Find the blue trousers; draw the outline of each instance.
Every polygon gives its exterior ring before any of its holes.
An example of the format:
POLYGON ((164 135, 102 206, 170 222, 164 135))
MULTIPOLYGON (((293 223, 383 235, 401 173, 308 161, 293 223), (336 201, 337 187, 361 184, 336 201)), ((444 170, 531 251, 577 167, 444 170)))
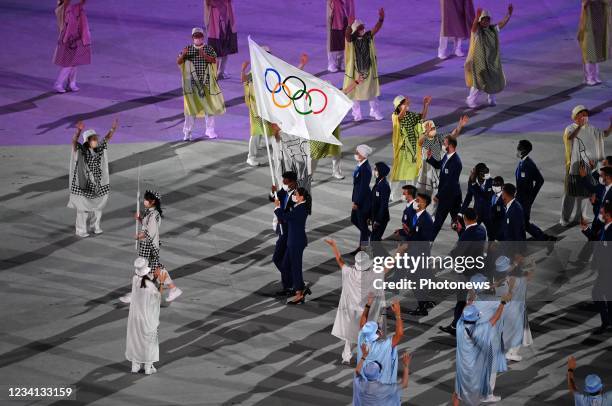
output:
POLYGON ((367 222, 368 214, 367 212, 363 212, 363 213, 358 210, 351 210, 351 223, 357 227, 360 232, 360 236, 359 245, 369 242, 370 238, 370 233, 367 222))
POLYGON ((452 221, 456 221, 455 220, 461 208, 461 194, 460 194, 449 200, 444 199, 440 199, 435 213, 434 227, 434 239, 435 239, 450 212, 452 221))
POLYGON ((290 289, 292 284, 291 279, 291 275, 286 270, 283 266, 283 260, 285 256, 287 249, 287 231, 286 228, 284 234, 278 236, 276 243, 274 252, 272 260, 277 268, 281 274, 281 281, 284 289, 290 289))
POLYGON ((282 285, 286 288, 291 288, 295 290, 303 290, 304 286, 302 264, 303 254, 305 247, 298 246, 298 247, 287 246, 287 248, 282 263, 282 269, 281 274, 287 275, 289 278, 289 286, 282 285))

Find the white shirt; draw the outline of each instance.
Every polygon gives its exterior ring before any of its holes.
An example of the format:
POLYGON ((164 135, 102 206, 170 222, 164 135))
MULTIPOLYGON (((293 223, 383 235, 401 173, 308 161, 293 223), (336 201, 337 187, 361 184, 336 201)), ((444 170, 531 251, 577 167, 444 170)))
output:
POLYGON ((420 216, 425 210, 421 210, 421 211, 416 212, 416 215, 417 221, 420 216))
POLYGON ((364 160, 359 162, 358 165, 358 166, 362 166, 362 163, 363 165, 366 161, 367 163, 367 158, 365 159, 364 160))
POLYGON ((605 191, 603 197, 604 195, 604 199, 605 197, 609 191, 612 186, 612 184, 605 186, 605 191))
POLYGON ((466 225, 466 226, 464 230, 466 230, 472 227, 477 225, 477 223, 471 223, 473 224, 466 225))

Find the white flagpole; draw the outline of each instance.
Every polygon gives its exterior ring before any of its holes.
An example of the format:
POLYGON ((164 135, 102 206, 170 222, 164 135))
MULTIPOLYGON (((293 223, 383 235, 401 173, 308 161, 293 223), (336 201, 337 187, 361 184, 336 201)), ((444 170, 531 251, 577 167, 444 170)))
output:
MULTIPOLYGON (((141 216, 140 215, 140 208, 139 204, 140 200, 140 159, 139 161, 138 170, 138 174, 136 202, 136 213, 137 217, 141 216)), ((136 236, 138 236, 139 232, 139 219, 137 218, 135 221, 135 226, 136 236)), ((138 239, 136 239, 135 244, 135 249, 138 253, 138 239)))

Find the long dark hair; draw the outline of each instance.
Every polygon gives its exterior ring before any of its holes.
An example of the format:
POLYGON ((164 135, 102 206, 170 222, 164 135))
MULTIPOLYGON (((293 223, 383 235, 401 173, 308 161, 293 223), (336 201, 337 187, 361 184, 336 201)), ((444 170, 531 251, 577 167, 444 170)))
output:
POLYGON ((310 194, 307 189, 303 187, 299 187, 296 191, 298 194, 304 198, 304 202, 307 214, 307 215, 311 215, 312 205, 312 199, 310 194))
POLYGON ((154 202, 154 206, 155 210, 157 210, 160 215, 160 217, 163 217, 163 211, 161 206, 161 202, 157 195, 150 191, 146 191, 144 195, 144 199, 150 201, 154 202))
POLYGON ((153 279, 151 279, 147 276, 149 275, 146 275, 142 277, 141 282, 140 288, 145 288, 146 286, 146 282, 147 280, 155 284, 155 282, 157 278, 155 275, 153 279))

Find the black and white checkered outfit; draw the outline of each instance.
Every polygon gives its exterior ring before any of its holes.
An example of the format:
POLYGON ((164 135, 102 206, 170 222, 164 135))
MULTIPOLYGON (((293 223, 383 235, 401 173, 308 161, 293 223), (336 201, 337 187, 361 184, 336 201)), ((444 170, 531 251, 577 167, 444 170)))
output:
POLYGON ((105 139, 99 146, 94 149, 85 149, 83 145, 79 143, 76 144, 78 153, 82 155, 83 160, 78 160, 75 166, 71 187, 71 194, 83 196, 90 199, 94 199, 105 195, 110 192, 110 184, 101 185, 102 177, 102 172, 101 163, 103 155, 106 151, 107 147, 107 142, 105 139), (78 183, 78 166, 80 162, 84 162, 86 166, 85 171, 93 176, 87 176, 87 183, 84 187, 78 183))
MULTIPOLYGON (((158 247, 156 247, 151 236, 149 234, 145 226, 142 231, 145 235, 144 239, 138 241, 138 256, 145 258, 149 260, 149 267, 154 271, 157 267, 164 269, 164 265, 160 261, 160 251, 158 247)), ((141 223, 146 224, 150 221, 149 216, 153 216, 155 223, 160 224, 161 217, 158 211, 154 209, 146 209, 141 223)))
MULTIPOLYGON (((186 59, 192 62, 195 68, 195 74, 196 78, 192 78, 192 88, 197 89, 201 92, 210 94, 210 81, 211 77, 209 68, 210 64, 200 55, 200 50, 193 45, 189 45, 185 58, 186 59)), ((215 51, 210 45, 204 45, 202 49, 206 55, 216 58, 217 56, 215 51)), ((211 79, 216 80, 216 77, 211 79)))

